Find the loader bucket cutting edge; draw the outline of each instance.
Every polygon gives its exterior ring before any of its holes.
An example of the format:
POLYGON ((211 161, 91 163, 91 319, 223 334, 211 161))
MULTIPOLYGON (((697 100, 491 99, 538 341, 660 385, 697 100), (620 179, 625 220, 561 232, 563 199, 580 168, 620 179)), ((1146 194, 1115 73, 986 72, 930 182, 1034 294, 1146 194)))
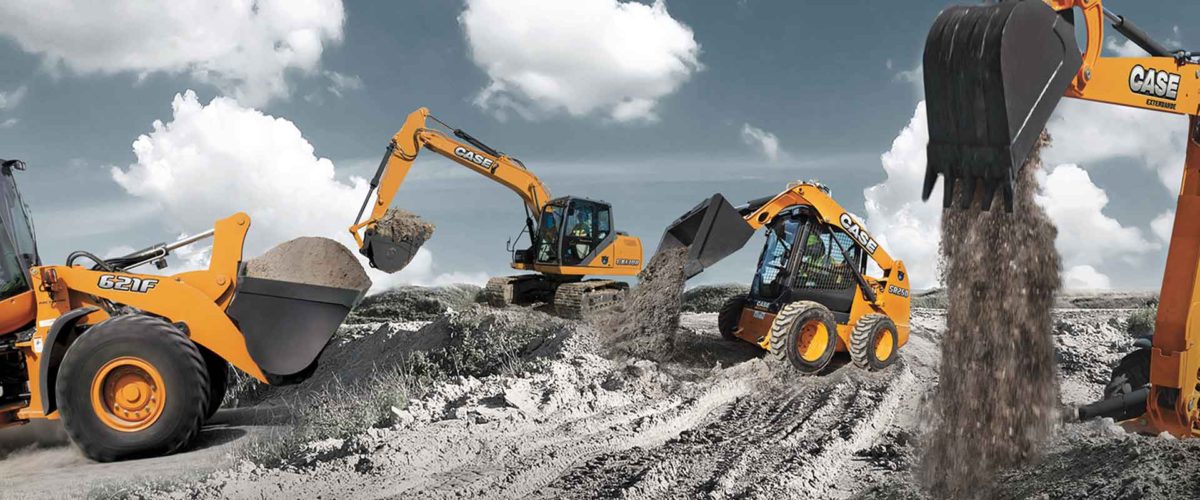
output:
POLYGON ((742 215, 721 194, 714 194, 711 198, 701 203, 668 226, 659 245, 659 252, 669 249, 683 247, 688 247, 688 260, 685 266, 686 277, 690 278, 743 247, 755 231, 744 219, 742 215))
POLYGON ((415 256, 422 244, 406 240, 395 241, 377 234, 368 234, 365 238, 361 253, 367 257, 372 267, 388 273, 395 273, 406 267, 415 256))
POLYGON ((1036 142, 1055 108, 1082 65, 1069 10, 1061 15, 1039 0, 1008 0, 1000 3, 976 6, 953 6, 943 11, 935 21, 926 41, 923 63, 929 137, 927 167, 922 197, 928 200, 939 174, 944 175, 944 206, 951 207, 955 186, 961 185, 961 206, 966 209, 980 193, 982 209, 988 210, 997 191, 1002 194, 1007 211, 1013 210, 1013 180, 1036 142))
POLYGON ((284 385, 302 382, 310 376, 315 369, 317 360, 351 310, 365 294, 365 290, 348 289, 250 277, 243 274, 237 284, 234 298, 226 313, 237 325, 245 340, 250 355, 272 385, 284 385))

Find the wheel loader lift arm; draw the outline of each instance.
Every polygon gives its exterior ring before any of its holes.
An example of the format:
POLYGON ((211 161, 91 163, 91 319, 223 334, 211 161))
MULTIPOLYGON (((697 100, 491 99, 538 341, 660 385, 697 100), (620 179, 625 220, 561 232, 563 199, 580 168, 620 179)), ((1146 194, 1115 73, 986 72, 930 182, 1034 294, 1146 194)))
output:
POLYGON ((421 149, 427 148, 465 167, 507 187, 518 195, 535 220, 539 219, 544 206, 551 198, 547 188, 538 177, 528 170, 518 161, 491 148, 461 130, 453 130, 454 135, 466 142, 460 142, 435 129, 427 128, 427 120, 435 120, 426 108, 420 108, 409 115, 401 129, 395 134, 370 184, 370 188, 354 224, 349 229, 360 249, 364 246, 362 230, 372 228, 385 214, 421 149), (366 220, 361 220, 369 204, 371 208, 370 215, 366 220), (372 194, 376 201, 371 205, 372 194))

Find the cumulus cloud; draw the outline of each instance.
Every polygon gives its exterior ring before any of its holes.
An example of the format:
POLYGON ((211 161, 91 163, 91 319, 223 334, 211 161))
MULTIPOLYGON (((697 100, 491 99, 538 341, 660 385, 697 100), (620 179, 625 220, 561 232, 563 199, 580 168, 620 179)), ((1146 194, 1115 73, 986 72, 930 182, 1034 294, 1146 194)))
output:
POLYGON ((632 1, 606 0, 467 0, 465 9, 459 17, 474 63, 486 72, 491 82, 477 95, 475 103, 504 117, 509 111, 531 120, 562 112, 574 117, 600 114, 618 122, 654 121, 659 100, 673 93, 701 68, 699 60, 700 48, 690 28, 670 16, 662 0, 649 5, 632 1))
POLYGON ((122 0, 99 2, 84 0, 11 0, 0 3, 0 34, 12 39, 26 52, 41 55, 47 68, 82 74, 132 73, 143 77, 154 73, 185 74, 216 87, 246 105, 259 106, 274 98, 289 96, 288 72, 315 73, 326 44, 340 42, 345 15, 341 0, 236 0, 217 2, 202 0, 176 0, 161 2, 122 0))
POLYGON ((1054 140, 1053 145, 1044 154, 1047 164, 1068 163, 1086 165, 1117 158, 1130 160, 1155 173, 1168 193, 1177 194, 1180 187, 1188 134, 1186 117, 1171 114, 1072 99, 1063 99, 1047 127, 1054 140))
POLYGON ((1099 272, 1093 267, 1089 265, 1080 265, 1067 268, 1064 272, 1062 278, 1064 288, 1070 290, 1102 290, 1111 288, 1111 280, 1105 275, 1099 272))
POLYGON ((762 154, 772 162, 775 162, 779 160, 782 153, 777 135, 753 126, 748 123, 744 123, 741 132, 741 136, 743 143, 755 149, 762 154))
POLYGON ((1174 210, 1169 210, 1157 216, 1150 224, 1151 230, 1158 240, 1163 243, 1169 243, 1173 227, 1175 216, 1174 210))
MULTIPOLYGON (((346 229, 354 219, 367 188, 365 179, 337 180, 335 165, 328 159, 315 156, 313 147, 291 121, 263 114, 226 98, 217 98, 205 105, 190 91, 173 99, 173 116, 170 122, 155 121, 152 132, 139 137, 132 145, 137 161, 125 168, 112 168, 112 178, 131 195, 156 204, 168 229, 183 234, 205 231, 215 221, 241 210, 253 217, 245 248, 246 256, 258 255, 279 243, 300 236, 326 236, 353 248, 353 242, 346 229)), ((393 276, 370 270, 377 289, 401 283, 434 284, 454 280, 481 282, 482 276, 438 275, 432 254, 423 248, 409 267, 393 276)), ((198 266, 208 259, 207 249, 197 248, 181 251, 179 257, 191 266, 198 266)))
POLYGON ((1097 271, 1094 267, 1112 263, 1114 258, 1128 260, 1161 248, 1158 244, 1147 240, 1138 228, 1123 226, 1115 219, 1102 213, 1109 200, 1105 191, 1095 185, 1086 171, 1076 165, 1068 164, 1058 166, 1048 172, 1044 170, 1038 173, 1041 189, 1034 199, 1042 206, 1058 228, 1056 243, 1065 268, 1069 271, 1078 269, 1074 278, 1082 279, 1086 277, 1092 285, 1104 285, 1089 288, 1108 288, 1108 278, 1097 271))

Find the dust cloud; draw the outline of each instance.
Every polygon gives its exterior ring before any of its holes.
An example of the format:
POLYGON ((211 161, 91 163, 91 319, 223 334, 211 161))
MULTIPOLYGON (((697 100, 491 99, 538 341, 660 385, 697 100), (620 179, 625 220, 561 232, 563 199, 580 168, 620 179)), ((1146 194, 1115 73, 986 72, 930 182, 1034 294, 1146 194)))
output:
POLYGON ((675 336, 679 326, 683 300, 683 289, 687 278, 684 269, 687 258, 687 247, 657 252, 639 275, 639 283, 617 308, 593 321, 600 332, 602 342, 618 354, 654 360, 668 359, 675 351, 675 336))

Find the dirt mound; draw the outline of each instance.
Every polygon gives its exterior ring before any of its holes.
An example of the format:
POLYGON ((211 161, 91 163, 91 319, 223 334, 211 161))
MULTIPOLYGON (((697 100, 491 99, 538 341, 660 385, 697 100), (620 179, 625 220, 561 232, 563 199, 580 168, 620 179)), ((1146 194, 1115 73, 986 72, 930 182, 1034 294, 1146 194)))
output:
POLYGON ((394 241, 414 241, 419 245, 429 240, 436 227, 415 214, 401 209, 392 208, 387 210, 382 218, 377 222, 375 229, 378 234, 394 241))
POLYGON ((1036 172, 1041 166, 1039 150, 1050 141, 1045 133, 1019 174, 1015 186, 1015 210, 1011 215, 995 204, 991 211, 953 210, 944 212, 941 249, 948 297, 947 330, 943 339, 940 383, 933 399, 934 426, 929 435, 921 472, 922 480, 938 496, 961 498, 979 494, 980 486, 990 483, 996 471, 1031 460, 1052 431, 1059 399, 1051 311, 1060 282, 1060 262, 1054 244, 1057 231, 1034 198, 1037 189, 1036 172))
POLYGON ((736 284, 721 284, 719 285, 703 285, 691 288, 684 292, 682 311, 687 312, 718 312, 726 300, 734 295, 747 294, 749 290, 748 285, 736 284))
POLYGON ((669 357, 674 351, 674 337, 679 326, 683 297, 683 287, 686 280, 684 268, 687 258, 687 248, 679 248, 656 253, 644 270, 639 275, 639 283, 615 311, 594 321, 600 331, 602 341, 617 354, 659 360, 669 357))
POLYGON ((342 288, 350 288, 364 291, 370 288, 372 283, 355 255, 343 245, 331 239, 319 237, 301 237, 280 244, 262 255, 246 261, 246 275, 252 277, 342 288))
POLYGON ((354 323, 390 321, 429 321, 451 312, 465 310, 474 305, 481 288, 473 285, 458 284, 438 287, 400 286, 365 298, 353 311, 347 321, 354 323))

